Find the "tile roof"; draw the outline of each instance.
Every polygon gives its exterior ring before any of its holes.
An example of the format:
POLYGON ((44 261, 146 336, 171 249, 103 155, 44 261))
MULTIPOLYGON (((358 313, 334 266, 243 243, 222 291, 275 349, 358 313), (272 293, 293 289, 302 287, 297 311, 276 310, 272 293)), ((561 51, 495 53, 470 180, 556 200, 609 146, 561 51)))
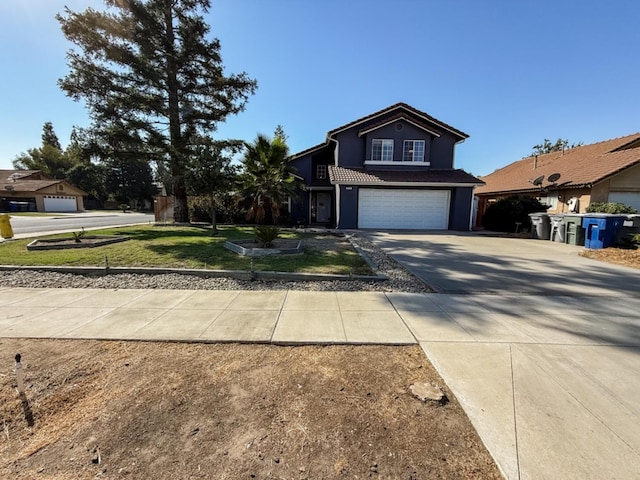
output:
POLYGON ((48 179, 41 171, 37 170, 17 170, 0 170, 0 183, 11 182, 12 175, 17 179, 32 176, 36 176, 38 180, 43 176, 48 179))
POLYGON ((38 170, 0 170, 0 193, 7 191, 22 192, 35 192, 53 185, 64 183, 84 194, 86 193, 64 180, 52 179, 38 170), (12 177, 15 173, 17 175, 12 177))
POLYGON ((486 184, 476 189, 475 193, 480 195, 484 194, 533 191, 539 189, 530 182, 538 177, 544 176, 543 186, 549 185, 547 179, 551 174, 558 173, 560 177, 556 184, 571 188, 589 186, 636 164, 640 164, 640 132, 633 134, 600 142, 568 149, 563 152, 554 152, 534 157, 528 157, 510 164, 486 176, 480 177, 486 184))
POLYGON ((0 182, 0 191, 10 190, 18 192, 35 192, 44 188, 63 182, 62 180, 27 180, 21 181, 19 180, 15 182, 0 182))
POLYGON ((458 184, 481 185, 482 181, 460 169, 444 170, 421 169, 419 170, 374 170, 358 168, 349 168, 334 166, 329 166, 329 176, 332 184, 351 184, 355 185, 370 184, 379 184, 382 186, 385 184, 442 184, 443 186, 447 184, 458 184))

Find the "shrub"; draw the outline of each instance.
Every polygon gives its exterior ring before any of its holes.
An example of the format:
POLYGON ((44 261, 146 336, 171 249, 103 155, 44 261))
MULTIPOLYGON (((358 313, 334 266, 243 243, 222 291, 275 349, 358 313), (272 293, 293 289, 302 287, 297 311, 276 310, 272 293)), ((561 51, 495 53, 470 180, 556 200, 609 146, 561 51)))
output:
POLYGON ((618 239, 615 246, 625 249, 630 249, 634 250, 640 248, 640 234, 629 233, 625 235, 618 239))
POLYGON ((489 230, 504 232, 515 232, 516 228, 516 222, 521 223, 520 230, 531 229, 531 224, 529 214, 537 212, 545 212, 550 207, 539 202, 536 198, 525 195, 515 195, 498 200, 488 207, 482 219, 483 227, 489 230))
POLYGON ((81 239, 86 235, 86 230, 85 232, 84 227, 82 227, 82 230, 78 232, 71 232, 73 238, 75 243, 81 243, 81 239))
POLYGON ((277 227, 273 227, 264 226, 260 227, 255 227, 255 234, 256 240, 260 243, 262 248, 269 248, 273 246, 273 241, 278 237, 280 233, 280 229, 277 227))
POLYGON ((592 202, 586 209, 586 213, 597 213, 620 214, 631 214, 638 213, 637 209, 627 205, 621 203, 611 202, 592 202))
POLYGON ((188 206, 189 216, 190 222, 195 223, 201 222, 203 223, 207 223, 211 222, 211 202, 209 197, 188 197, 188 206))
MULTIPOLYGON (((238 199, 234 194, 226 194, 215 198, 215 206, 217 219, 217 223, 222 224, 240 224, 245 223, 246 208, 238 199)), ((203 222, 207 223, 211 222, 211 198, 207 196, 196 196, 188 198, 189 217, 191 222, 203 222)))

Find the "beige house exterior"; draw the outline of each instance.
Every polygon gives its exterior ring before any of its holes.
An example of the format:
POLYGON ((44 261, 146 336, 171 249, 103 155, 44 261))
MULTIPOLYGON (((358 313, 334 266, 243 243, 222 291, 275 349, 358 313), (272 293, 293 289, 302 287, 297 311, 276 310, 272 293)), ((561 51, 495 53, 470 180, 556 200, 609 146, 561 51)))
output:
POLYGON ((83 197, 88 194, 64 180, 53 179, 39 171, 11 170, 0 170, 0 211, 7 212, 27 211, 48 212, 72 212, 84 210, 83 197))
POLYGON ((475 193, 478 203, 476 226, 481 226, 482 216, 490 204, 501 198, 516 194, 524 194, 536 197, 543 203, 550 205, 549 213, 585 212, 591 202, 617 202, 626 204, 640 210, 640 132, 631 135, 542 155, 524 158, 483 177, 479 177, 486 184, 476 188, 475 193))

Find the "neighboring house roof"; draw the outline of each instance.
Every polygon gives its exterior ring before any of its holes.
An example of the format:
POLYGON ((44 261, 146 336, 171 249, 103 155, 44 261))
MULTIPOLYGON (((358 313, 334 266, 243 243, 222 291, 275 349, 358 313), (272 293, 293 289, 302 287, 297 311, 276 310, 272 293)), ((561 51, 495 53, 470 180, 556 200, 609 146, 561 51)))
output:
POLYGON ((375 170, 356 168, 347 168, 335 166, 329 166, 329 177, 332 184, 359 185, 410 186, 414 185, 427 186, 441 186, 462 185, 467 186, 484 184, 481 180, 460 169, 450 170, 405 170, 401 171, 395 170, 375 170))
POLYGON ((0 170, 0 183, 4 183, 11 182, 21 179, 26 179, 30 177, 33 179, 51 179, 49 177, 38 170, 0 170))
MULTIPOLYGON (((62 183, 71 187, 81 195, 86 195, 86 192, 70 184, 65 180, 60 180, 52 179, 46 175, 39 171, 4 170, 0 170, 0 192, 8 191, 23 192, 37 192, 51 186, 62 183)), ((71 194, 68 191, 64 194, 71 194)))
POLYGON ((546 180, 553 174, 561 174, 555 185, 565 188, 576 188, 589 187, 636 164, 640 164, 640 132, 634 134, 588 145, 581 146, 557 152, 524 158, 498 170, 489 175, 480 177, 486 184, 476 189, 475 193, 479 195, 536 191, 541 188, 532 183, 537 177, 544 176, 543 187, 553 185, 546 180))
POLYGON ((325 142, 295 154, 289 158, 294 159, 323 148, 329 145, 331 138, 343 131, 358 125, 380 118, 379 122, 365 126, 359 131, 359 135, 385 125, 393 121, 403 119, 412 123, 420 128, 438 136, 440 135, 434 131, 434 126, 448 131, 458 138, 458 142, 465 140, 469 135, 433 117, 426 113, 416 109, 407 104, 400 102, 336 128, 328 132, 325 142))

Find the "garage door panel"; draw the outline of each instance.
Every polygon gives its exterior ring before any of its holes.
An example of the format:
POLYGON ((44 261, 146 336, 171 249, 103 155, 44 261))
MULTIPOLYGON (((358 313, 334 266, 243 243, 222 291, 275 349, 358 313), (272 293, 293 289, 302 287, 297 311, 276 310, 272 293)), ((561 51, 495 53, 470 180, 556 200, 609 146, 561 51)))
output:
POLYGON ((626 205, 632 206, 640 211, 640 192, 609 192, 609 201, 611 202, 622 203, 626 205))
POLYGON ((413 229, 448 229, 448 223, 450 196, 450 191, 446 190, 385 189, 368 189, 360 188, 359 193, 358 222, 359 228, 413 229))
POLYGON ((72 212, 77 211, 77 205, 76 198, 72 196, 45 196, 43 200, 44 200, 44 210, 47 212, 72 212))

